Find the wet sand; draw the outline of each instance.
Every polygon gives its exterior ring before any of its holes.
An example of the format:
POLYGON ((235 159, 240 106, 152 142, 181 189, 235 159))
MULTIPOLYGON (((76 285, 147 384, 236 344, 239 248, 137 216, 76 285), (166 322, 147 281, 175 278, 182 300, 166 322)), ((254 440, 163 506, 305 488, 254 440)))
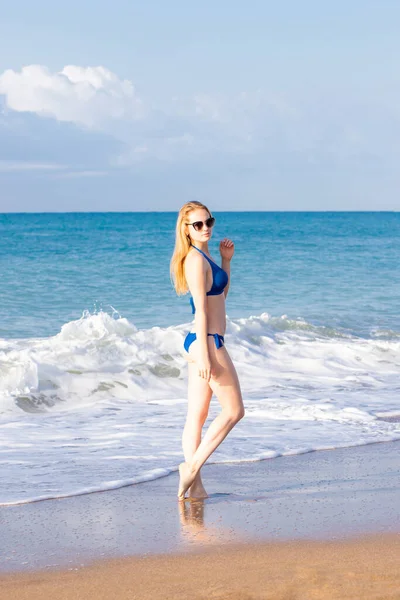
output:
POLYGON ((0 599, 73 598, 181 598, 186 597, 206 599, 313 598, 400 598, 400 441, 276 458, 260 462, 223 465, 205 465, 202 477, 211 497, 205 501, 177 503, 177 474, 156 481, 107 492, 0 509, 1 545, 0 568, 0 599))
POLYGON ((310 541, 279 542, 215 548, 206 552, 170 556, 170 555, 120 559, 97 563, 77 570, 3 577, 0 584, 0 600, 6 600, 67 600, 78 599, 97 600, 117 598, 121 600, 170 600, 186 598, 197 600, 254 600, 258 599, 289 600, 335 599, 336 600, 400 599, 400 536, 388 534, 384 536, 371 536, 354 540, 328 542, 310 541))

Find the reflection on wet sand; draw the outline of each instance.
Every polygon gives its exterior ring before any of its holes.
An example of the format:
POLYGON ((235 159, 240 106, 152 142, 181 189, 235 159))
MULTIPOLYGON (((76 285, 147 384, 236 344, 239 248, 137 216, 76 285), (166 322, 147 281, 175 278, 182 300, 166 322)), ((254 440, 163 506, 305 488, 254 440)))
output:
POLYGON ((206 505, 206 500, 202 499, 191 499, 188 501, 178 503, 181 527, 181 535, 184 541, 193 544, 210 545, 225 542, 231 542, 238 539, 238 534, 234 535, 233 530, 214 526, 206 525, 205 521, 206 505))

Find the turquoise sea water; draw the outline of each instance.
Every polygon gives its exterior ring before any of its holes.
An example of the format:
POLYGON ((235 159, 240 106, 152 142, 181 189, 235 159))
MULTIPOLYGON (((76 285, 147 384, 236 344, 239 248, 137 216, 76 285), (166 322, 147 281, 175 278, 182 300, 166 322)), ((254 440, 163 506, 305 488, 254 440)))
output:
MULTIPOLYGON (((0 337, 7 338, 55 335, 63 324, 80 317, 84 310, 116 310, 140 328, 178 324, 187 320, 190 313, 187 297, 177 298, 169 280, 169 261, 173 250, 176 213, 68 213, 64 214, 0 214, 0 337)), ((250 213, 215 213, 217 220, 212 240, 209 245, 212 256, 218 260, 218 241, 226 236, 234 240, 236 249, 232 265, 232 282, 227 305, 227 314, 231 317, 246 317, 267 312, 274 316, 300 317, 314 324, 346 329, 364 337, 377 330, 400 332, 400 279, 399 275, 400 235, 400 213, 250 213)))
MULTIPOLYGON (((170 474, 182 460, 181 435, 187 408, 187 362, 183 352, 183 340, 193 318, 188 297, 177 297, 169 278, 169 263, 173 250, 176 213, 79 213, 75 214, 0 214, 0 505, 109 489, 170 474)), ((340 447, 400 439, 399 375, 400 369, 400 213, 253 213, 216 213, 217 223, 209 246, 212 257, 219 263, 218 240, 229 236, 235 244, 227 306, 226 346, 237 368, 247 414, 212 456, 213 461, 245 461, 340 447)), ((212 399, 209 420, 219 411, 217 399, 212 399)))

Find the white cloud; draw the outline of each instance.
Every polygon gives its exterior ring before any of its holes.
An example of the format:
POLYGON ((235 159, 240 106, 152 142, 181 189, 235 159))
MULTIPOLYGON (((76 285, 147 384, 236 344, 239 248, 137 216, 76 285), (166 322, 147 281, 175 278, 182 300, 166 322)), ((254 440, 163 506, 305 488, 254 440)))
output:
POLYGON ((131 82, 127 80, 122 80, 103 66, 94 67, 66 66, 59 73, 51 73, 47 67, 39 65, 25 66, 19 73, 10 69, 5 71, 0 77, 0 94, 5 95, 7 107, 19 112, 30 112, 64 121, 71 122, 93 128, 103 129, 108 121, 142 118, 144 112, 144 107, 131 82))
POLYGON ((71 171, 56 173, 53 178, 60 179, 84 178, 91 178, 107 176, 109 171, 89 170, 82 170, 78 171, 71 171))
POLYGON ((67 168, 65 165, 40 163, 24 161, 14 161, 0 160, 0 171, 5 173, 9 172, 28 171, 55 171, 62 170, 67 168))
MULTIPOLYGON (((290 96, 269 90, 257 90, 229 95, 220 93, 210 94, 199 93, 192 97, 176 97, 161 105, 144 103, 138 95, 131 81, 122 79, 104 67, 65 66, 59 73, 51 73, 46 66, 30 65, 20 71, 8 70, 0 75, 0 95, 3 95, 8 114, 0 115, 0 158, 26 157, 17 147, 24 149, 24 121, 37 120, 31 138, 37 141, 39 154, 32 155, 35 163, 48 163, 58 140, 61 148, 67 143, 73 163, 91 172, 109 168, 125 168, 154 160, 165 163, 194 164, 214 163, 216 159, 255 163, 265 166, 287 169, 288 164, 340 164, 353 169, 354 164, 365 164, 365 160, 397 163, 400 152, 400 119, 396 112, 388 109, 382 99, 338 93, 333 97, 327 92, 315 90, 304 97, 299 93, 290 96), (70 136, 75 140, 77 134, 82 141, 101 135, 106 137, 80 149, 80 143, 71 143, 70 136), (13 123, 18 136, 8 129, 8 118, 19 113, 32 113, 18 116, 23 124, 13 123), (64 121, 63 126, 55 124, 50 121, 64 121), (71 129, 62 137, 62 128, 71 129), (97 159, 99 147, 105 149, 97 159), (45 122, 37 115, 49 117, 45 122)), ((62 155, 56 162, 65 161, 62 155)))

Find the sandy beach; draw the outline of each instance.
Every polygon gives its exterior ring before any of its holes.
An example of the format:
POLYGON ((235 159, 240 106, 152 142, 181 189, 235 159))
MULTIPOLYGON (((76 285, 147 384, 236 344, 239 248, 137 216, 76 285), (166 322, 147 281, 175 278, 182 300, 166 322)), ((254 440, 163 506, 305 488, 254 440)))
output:
POLYGON ((182 598, 188 595, 198 599, 319 598, 400 598, 400 442, 390 442, 282 457, 255 463, 208 465, 203 469, 203 479, 211 496, 205 501, 178 503, 176 499, 177 474, 154 481, 113 491, 0 509, 2 538, 0 599, 73 598, 182 598))
POLYGON ((299 541, 266 543, 261 545, 248 544, 237 547, 220 547, 204 552, 185 555, 161 556, 111 560, 94 564, 79 570, 28 574, 3 578, 0 587, 0 599, 7 599, 34 600, 56 598, 60 600, 88 599, 155 600, 189 598, 201 600, 247 600, 270 599, 278 600, 305 599, 364 599, 400 599, 400 536, 386 535, 368 537, 338 542, 299 541))

